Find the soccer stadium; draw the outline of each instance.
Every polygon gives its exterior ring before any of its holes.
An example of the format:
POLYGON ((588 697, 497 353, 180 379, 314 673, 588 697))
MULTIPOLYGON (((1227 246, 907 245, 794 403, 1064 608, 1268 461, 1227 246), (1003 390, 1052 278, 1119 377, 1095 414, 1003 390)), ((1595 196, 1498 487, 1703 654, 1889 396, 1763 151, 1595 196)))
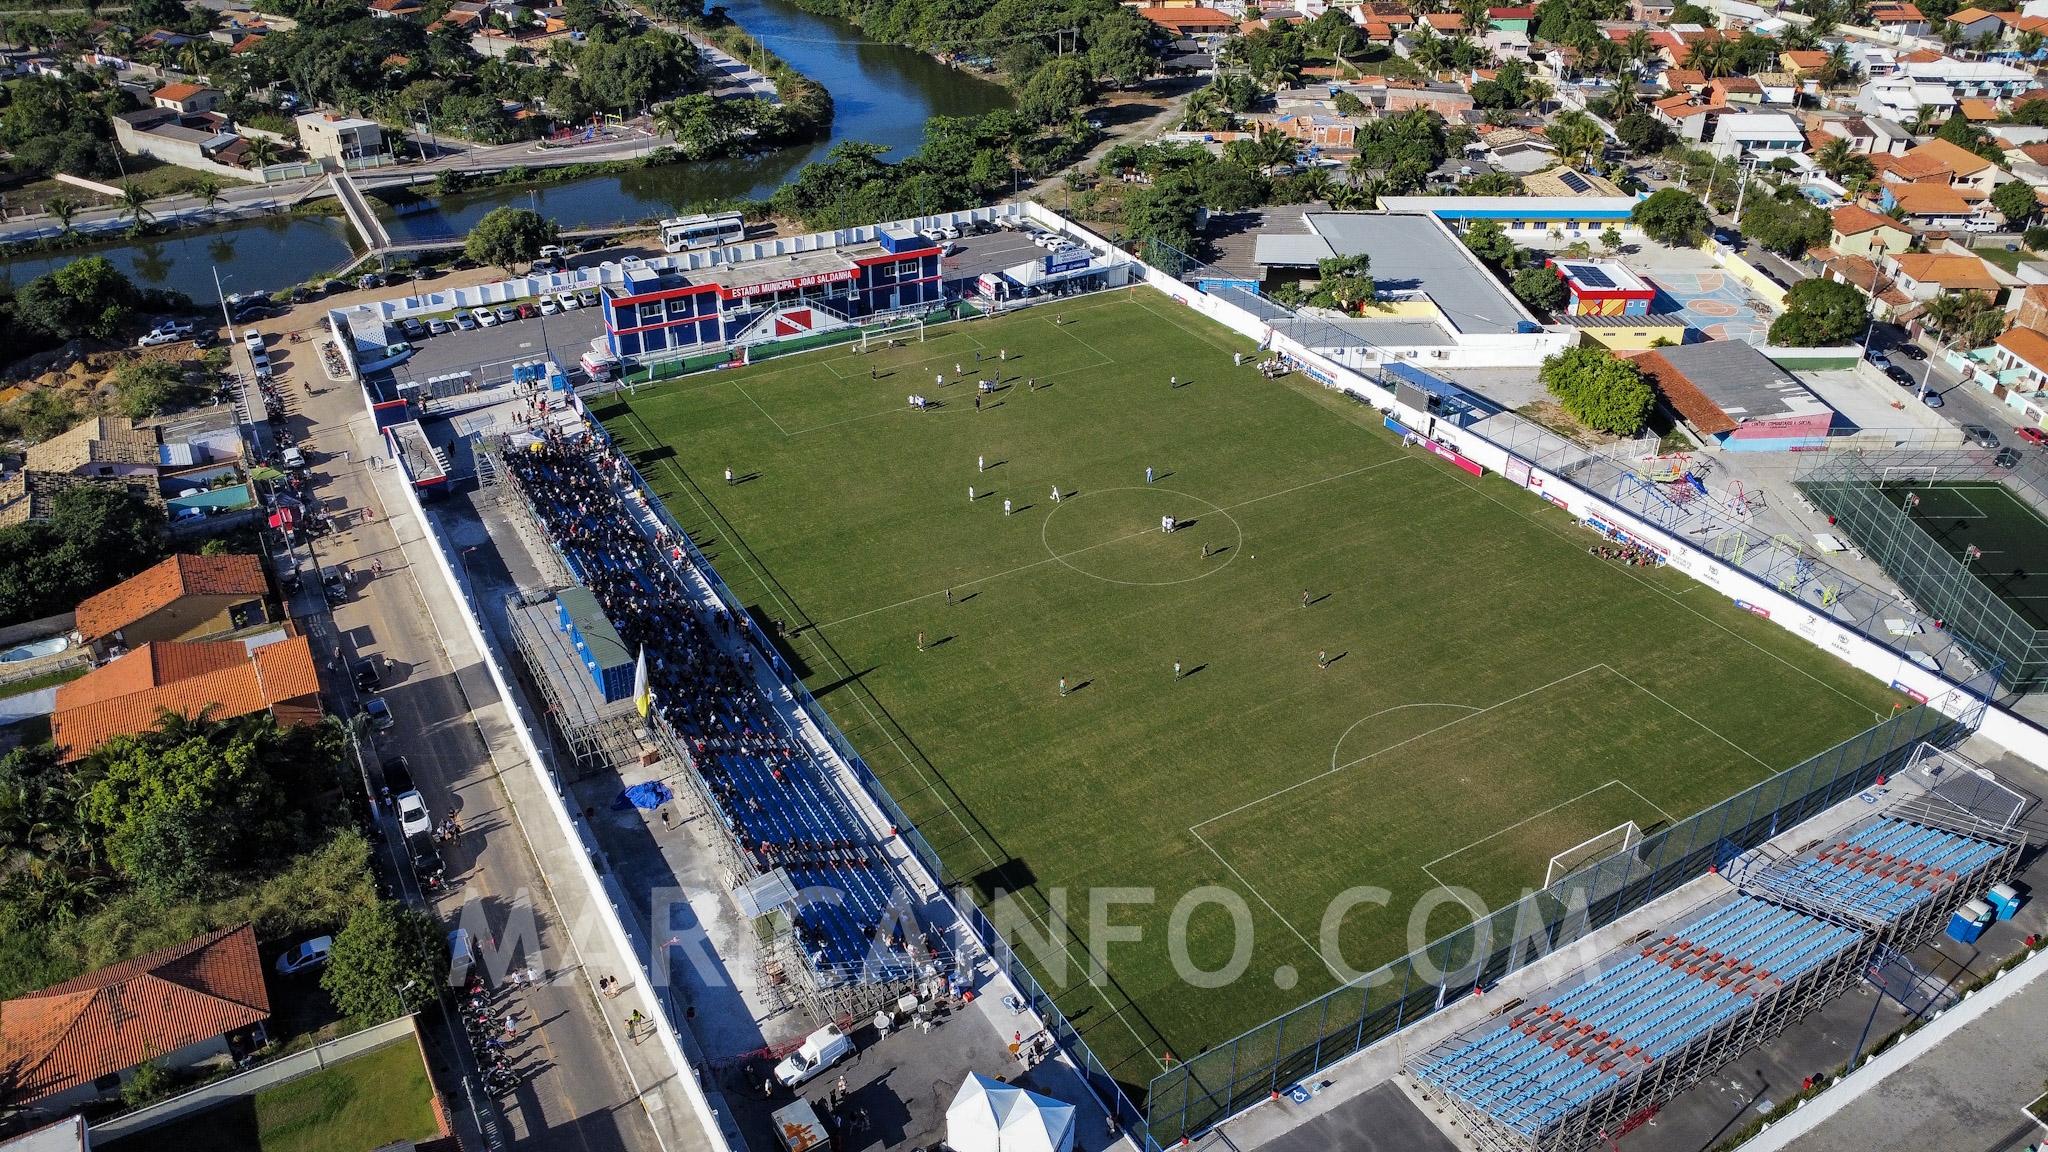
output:
MULTIPOLYGON (((519 482, 548 496, 549 536, 606 544, 607 525, 650 522, 608 492, 606 452, 622 451, 765 637, 761 655, 800 677, 940 865, 1000 925, 1106 1071, 1134 1099, 1171 1070, 1190 1105, 1162 1142, 1242 1105, 1231 1072, 1207 1073, 1200 1055, 1321 995, 1350 995, 1349 1018, 1444 998, 1443 988, 1347 990, 1353 977, 1516 904, 1564 870, 1631 846, 1643 875, 1595 892, 1634 905, 1716 864, 1717 842, 1748 849, 1788 826, 1865 785, 1869 766, 1926 729, 1886 729, 1928 710, 1691 580, 1608 543, 1517 487, 1405 445, 1376 410, 1272 361, 1253 343, 1146 289, 1050 302, 1021 312, 648 385, 593 402, 612 447, 533 456, 519 482), (1094 959, 1084 950, 1090 916, 1143 932, 1094 959), (1242 935, 1228 902, 1180 903, 1208 884, 1236 893, 1253 930, 1242 935), (1728 801, 1768 781, 1783 794, 1730 818, 1728 801), (1332 901, 1361 886, 1385 890, 1327 925, 1332 901), (1178 970, 1235 975, 1199 988, 1178 970), (1779 774, 1811 761, 1816 767, 1795 788, 1779 774)), ((695 686, 704 640, 687 628, 656 640, 710 799, 753 860, 840 877, 860 869, 829 798, 792 794, 780 770, 792 751, 755 720, 742 682, 695 686)), ((1678 939, 1734 942, 1799 994, 1834 986, 1876 930, 1843 926, 1759 889, 1678 939)), ((655 527, 646 557, 593 546, 580 570, 628 618, 664 543, 655 527)), ((885 914, 884 893, 857 886, 842 925, 808 925, 823 966, 853 980, 859 930, 885 914)), ((1431 1057, 1448 1093, 1500 1091, 1454 1078, 1495 1035, 1431 1057)), ((1565 1120, 1545 1113, 1512 1121, 1537 1146, 1565 1120)), ((1610 1068, 1580 1096, 1620 1099, 1610 1068)), ((1692 1042, 1681 1027, 1653 1057, 1665 1060, 1692 1042)), ((1445 968, 1486 961, 1448 947, 1445 968)))

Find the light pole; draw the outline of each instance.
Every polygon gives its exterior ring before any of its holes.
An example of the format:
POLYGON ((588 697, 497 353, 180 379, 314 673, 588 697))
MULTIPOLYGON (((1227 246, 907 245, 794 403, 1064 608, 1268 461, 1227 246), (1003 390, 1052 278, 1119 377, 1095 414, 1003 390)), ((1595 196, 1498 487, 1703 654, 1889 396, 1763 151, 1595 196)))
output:
POLYGON ((394 994, 399 1010, 399 1015, 403 1016, 408 1014, 406 1002, 405 993, 417 985, 417 980, 407 980, 403 985, 393 985, 394 994))
MULTIPOLYGON (((224 320, 224 326, 228 328, 230 337, 232 337, 233 320, 229 311, 225 293, 222 284, 223 279, 218 271, 217 263, 210 265, 216 283, 217 297, 221 307, 224 320)), ((227 279, 233 279, 231 274, 227 279)))

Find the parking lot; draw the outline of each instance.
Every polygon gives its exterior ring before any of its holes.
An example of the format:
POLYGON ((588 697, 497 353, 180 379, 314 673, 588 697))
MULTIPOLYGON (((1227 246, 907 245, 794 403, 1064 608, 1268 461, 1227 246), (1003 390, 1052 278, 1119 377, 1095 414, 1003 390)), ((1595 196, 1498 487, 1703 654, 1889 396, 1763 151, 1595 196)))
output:
POLYGON ((957 251, 942 260, 942 276, 949 281, 975 278, 987 273, 997 273, 1006 268, 1042 259, 1047 251, 1034 245, 1028 233, 997 230, 983 235, 964 235, 956 241, 957 251))
POLYGON ((413 340, 415 355, 392 371, 399 382, 422 380, 463 370, 477 371, 479 386, 511 378, 511 364, 545 358, 556 360, 564 368, 573 368, 593 339, 604 334, 603 312, 598 306, 579 309, 498 324, 494 327, 452 331, 413 340))

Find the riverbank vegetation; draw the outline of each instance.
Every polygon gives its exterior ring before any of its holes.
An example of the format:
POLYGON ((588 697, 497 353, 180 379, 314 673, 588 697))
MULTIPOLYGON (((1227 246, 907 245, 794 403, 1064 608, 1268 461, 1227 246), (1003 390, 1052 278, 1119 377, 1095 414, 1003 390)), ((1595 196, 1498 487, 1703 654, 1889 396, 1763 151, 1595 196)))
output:
POLYGON ((808 165, 770 198, 769 207, 775 213, 817 229, 856 226, 978 206, 1016 186, 1023 176, 1040 176, 1059 170, 1085 154, 1097 136, 1078 113, 1059 123, 1042 124, 1019 111, 999 110, 976 117, 933 117, 926 123, 924 144, 913 154, 894 164, 883 162, 887 147, 849 140, 834 146, 829 159, 808 165))
POLYGON ((1088 77, 1117 85, 1134 84, 1151 73, 1153 58, 1149 47, 1156 25, 1115 0, 888 0, 796 0, 805 10, 849 20, 876 38, 917 47, 967 65, 995 69, 1019 94, 1020 100, 1030 100, 1034 81, 1049 67, 1077 68, 1088 77))

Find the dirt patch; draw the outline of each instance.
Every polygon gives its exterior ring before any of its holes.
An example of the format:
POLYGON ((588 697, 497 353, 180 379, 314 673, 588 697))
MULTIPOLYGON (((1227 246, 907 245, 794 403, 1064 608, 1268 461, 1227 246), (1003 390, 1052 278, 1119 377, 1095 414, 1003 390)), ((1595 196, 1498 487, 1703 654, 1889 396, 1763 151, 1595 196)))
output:
POLYGON ((1622 437, 1592 429, 1578 422, 1555 401, 1544 399, 1534 401, 1515 410, 1517 414, 1584 446, 1601 447, 1621 442, 1622 437))

